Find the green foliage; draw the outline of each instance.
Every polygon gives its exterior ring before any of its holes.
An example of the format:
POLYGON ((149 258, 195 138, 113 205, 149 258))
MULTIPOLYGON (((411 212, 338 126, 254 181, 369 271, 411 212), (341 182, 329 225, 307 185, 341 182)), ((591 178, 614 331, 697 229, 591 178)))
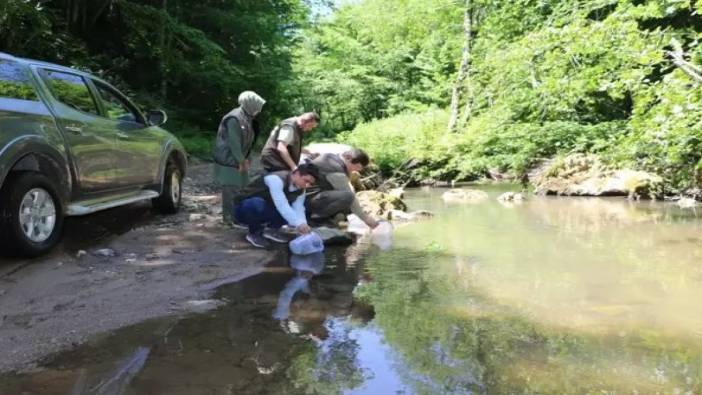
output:
POLYGON ((32 86, 27 84, 15 83, 0 80, 0 97, 4 97, 16 99, 26 100, 30 100, 34 101, 38 99, 37 95, 32 86))
POLYGON ((254 90, 267 100, 261 118, 265 130, 280 119, 288 117, 297 109, 287 98, 286 83, 291 77, 292 49, 298 40, 298 31, 308 20, 308 7, 304 0, 274 0, 265 2, 253 0, 167 0, 110 0, 70 1, 11 0, 0 2, 0 50, 18 56, 40 59, 90 71, 109 81, 134 98, 142 108, 167 108, 170 118, 169 129, 186 137, 188 144, 199 152, 206 150, 204 140, 212 139, 222 115, 237 106, 236 100, 241 90, 254 90), (191 125, 182 130, 176 128, 180 125, 191 125), (207 132, 194 134, 191 130, 202 130, 207 132))
MULTIPOLYGON (((653 171, 663 176, 670 187, 681 188, 699 186, 701 162, 700 86, 674 65, 666 54, 673 37, 682 42, 693 63, 702 64, 702 52, 697 44, 702 34, 702 24, 690 1, 638 1, 552 2, 523 0, 516 2, 473 1, 474 25, 470 71, 464 90, 462 122, 459 133, 447 136, 440 121, 429 131, 420 120, 426 117, 423 110, 403 114, 393 119, 363 124, 350 133, 341 134, 338 139, 367 148, 386 171, 410 158, 419 159, 423 165, 416 172, 423 176, 444 179, 473 179, 495 172, 507 172, 518 177, 541 159, 572 152, 597 153, 612 164, 653 171)), ((393 26, 397 15, 374 13, 374 26, 393 26)), ((388 35, 374 30, 374 35, 366 37, 371 47, 385 45, 388 35)), ((443 31, 452 36, 453 59, 456 63, 460 55, 457 45, 460 31, 443 31)), ((362 0, 356 7, 357 11, 371 9, 375 2, 362 0)), ((398 96, 393 99, 410 103, 410 92, 398 96)), ((447 93, 452 78, 445 78, 441 84, 447 93)), ((445 102, 435 100, 424 104, 444 106, 445 102)), ((393 59, 390 50, 383 53, 387 62, 393 59)), ((455 12, 449 15, 456 24, 460 19, 455 12)), ((384 6, 391 8, 399 3, 391 1, 384 6)), ((456 68, 448 67, 443 72, 453 73, 456 68)), ((357 16, 352 22, 359 23, 364 18, 357 16)), ((427 42, 415 37, 420 46, 427 42)))
POLYGON ((406 114, 358 126, 351 132, 338 135, 339 141, 365 149, 383 171, 389 172, 411 158, 419 159, 424 165, 419 171, 421 176, 442 179, 474 179, 484 176, 490 171, 511 172, 516 176, 523 173, 540 160, 571 152, 604 152, 611 146, 617 137, 626 134, 626 123, 621 120, 590 125, 563 121, 545 122, 540 124, 530 123, 513 123, 504 111, 492 111, 473 118, 467 127, 465 133, 452 135, 440 134, 436 130, 444 130, 448 115, 443 111, 434 111, 418 114, 406 114))
POLYGON ((437 143, 437 137, 436 130, 440 130, 448 120, 446 112, 441 110, 433 110, 418 114, 409 113, 366 124, 359 125, 351 133, 341 133, 338 137, 338 141, 362 148, 372 157, 381 170, 388 172, 392 169, 398 167, 410 158, 427 159, 432 158, 433 148, 437 143))

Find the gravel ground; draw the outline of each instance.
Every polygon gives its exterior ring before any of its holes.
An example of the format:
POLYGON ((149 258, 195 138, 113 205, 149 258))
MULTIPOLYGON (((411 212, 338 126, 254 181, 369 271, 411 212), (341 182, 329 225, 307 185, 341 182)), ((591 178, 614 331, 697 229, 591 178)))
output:
POLYGON ((150 202, 140 203, 87 216, 67 219, 64 241, 49 255, 33 260, 0 259, 0 348, 3 356, 0 360, 0 372, 30 370, 48 355, 72 348, 98 335, 154 317, 183 314, 217 305, 206 301, 216 287, 256 274, 268 263, 276 259, 284 259, 284 253, 251 249, 243 238, 243 232, 224 227, 220 219, 220 201, 216 186, 211 183, 211 165, 196 165, 191 167, 184 189, 184 208, 178 215, 162 216, 152 213, 150 202))

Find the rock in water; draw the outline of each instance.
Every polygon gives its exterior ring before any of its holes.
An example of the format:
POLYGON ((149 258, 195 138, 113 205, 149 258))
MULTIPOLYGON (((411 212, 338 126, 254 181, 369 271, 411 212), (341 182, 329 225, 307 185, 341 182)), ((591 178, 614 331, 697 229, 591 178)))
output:
POLYGON ((679 207, 684 209, 695 208, 698 204, 698 203, 695 199, 687 198, 680 198, 676 203, 679 207))
POLYGON ((501 195, 496 199, 501 202, 518 203, 522 203, 525 199, 526 201, 524 194, 520 193, 510 192, 506 192, 501 195))
POLYGON ((376 218, 385 219, 389 219, 390 212, 393 210, 406 211, 407 208, 404 202, 400 199, 389 194, 376 191, 361 191, 356 194, 358 200, 363 209, 368 213, 376 218))
POLYGON ((396 210, 392 210, 389 216, 392 221, 397 222, 415 222, 433 218, 434 214, 428 211, 421 210, 408 213, 402 211, 396 210))
POLYGON ((388 192, 389 195, 398 199, 403 199, 404 197, 404 188, 393 188, 392 190, 391 188, 388 192))
POLYGON ((445 202, 450 203, 478 203, 488 199, 488 194, 484 191, 472 189, 452 189, 447 191, 442 194, 442 198, 445 202))
POLYGON ((573 154, 561 160, 555 160, 535 181, 537 194, 544 194, 574 196, 619 196, 642 197, 660 197, 662 189, 663 181, 661 177, 647 172, 627 169, 613 170, 607 168, 596 155, 573 154))

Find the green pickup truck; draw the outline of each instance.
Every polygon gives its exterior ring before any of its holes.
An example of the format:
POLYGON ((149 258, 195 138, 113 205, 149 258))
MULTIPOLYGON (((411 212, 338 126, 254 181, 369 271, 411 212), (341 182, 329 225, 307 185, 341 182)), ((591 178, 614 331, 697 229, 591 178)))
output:
POLYGON ((166 123, 166 113, 158 110, 143 113, 124 95, 108 83, 87 73, 53 64, 14 57, 0 52, 0 253, 33 257, 45 253, 59 241, 65 216, 83 215, 147 199, 152 200, 156 208, 165 213, 176 213, 180 207, 182 181, 187 168, 187 156, 182 144, 172 135, 158 126, 166 123))

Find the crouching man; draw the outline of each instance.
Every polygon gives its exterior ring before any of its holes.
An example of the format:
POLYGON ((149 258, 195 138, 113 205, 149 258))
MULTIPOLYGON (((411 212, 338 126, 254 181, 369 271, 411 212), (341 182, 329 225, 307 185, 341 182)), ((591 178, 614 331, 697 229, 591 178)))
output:
POLYGON ((322 223, 339 213, 344 214, 352 213, 356 215, 372 229, 378 226, 378 222, 364 211, 357 199, 349 178, 352 172, 359 172, 369 164, 369 157, 365 152, 359 149, 353 149, 341 154, 325 154, 318 157, 311 162, 319 169, 319 177, 317 185, 314 190, 311 190, 305 204, 311 220, 322 223))
POLYGON ((268 239, 280 242, 286 242, 289 240, 278 230, 286 224, 295 229, 301 234, 309 234, 311 230, 306 221, 305 206, 306 189, 315 184, 319 177, 317 167, 312 164, 302 164, 293 171, 279 171, 267 174, 252 181, 241 194, 235 207, 234 212, 236 221, 248 227, 247 241, 256 247, 263 248, 269 247, 268 239), (264 232, 265 226, 269 228, 264 232))

